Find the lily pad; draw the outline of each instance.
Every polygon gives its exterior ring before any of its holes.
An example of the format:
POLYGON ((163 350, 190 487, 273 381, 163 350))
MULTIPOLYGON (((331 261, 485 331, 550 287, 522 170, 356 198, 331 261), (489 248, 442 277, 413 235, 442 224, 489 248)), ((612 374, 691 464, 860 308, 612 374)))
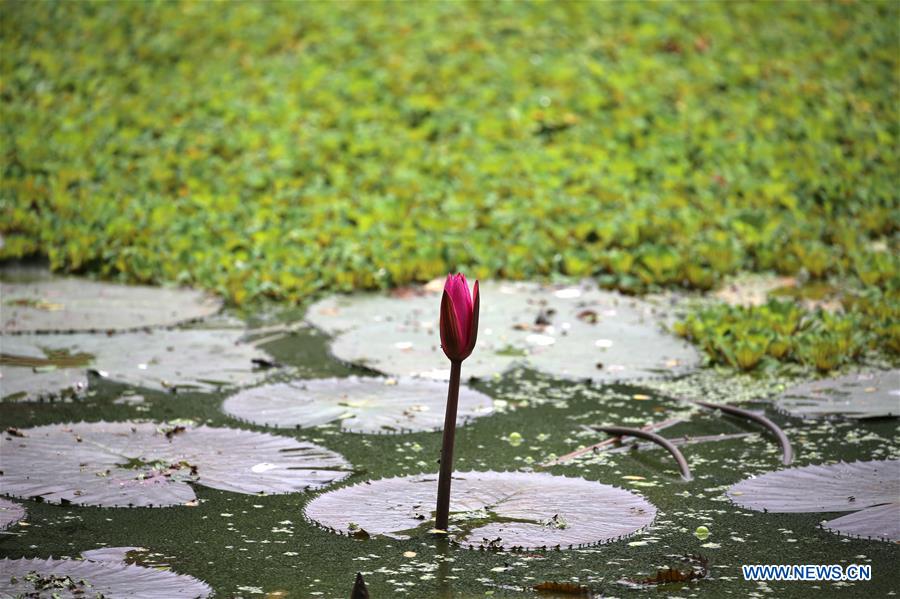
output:
MULTIPOLYGON (((467 376, 489 376, 503 372, 514 364, 524 364, 551 375, 600 381, 626 380, 681 373, 698 364, 699 358, 693 347, 662 330, 664 319, 662 307, 649 302, 599 290, 593 284, 565 287, 551 287, 528 283, 487 282, 480 291, 482 297, 478 343, 471 357, 466 360, 464 370, 467 376)), ((449 363, 440 348, 438 329, 440 294, 425 287, 417 292, 392 295, 333 296, 314 304, 307 313, 307 321, 333 336, 332 353, 341 360, 361 364, 387 374, 449 379, 449 363)))
POLYGON ((828 465, 813 465, 773 472, 739 482, 728 489, 728 495, 736 504, 749 509, 779 513, 855 512, 853 516, 845 516, 822 525, 841 534, 895 541, 900 540, 900 514, 897 501, 900 496, 900 460, 889 461, 861 461, 828 465))
POLYGON ((62 599, 89 597, 103 597, 111 599, 126 597, 130 599, 156 599, 162 597, 169 599, 192 599, 209 597, 214 592, 207 584, 193 577, 164 570, 120 563, 87 560, 21 559, 13 560, 5 559, 0 562, 0 595, 16 597, 58 597, 62 599))
POLYGON ((13 335, 2 337, 3 354, 0 358, 0 372, 3 382, 3 398, 39 399, 83 390, 87 386, 86 371, 90 368, 115 381, 153 389, 191 388, 202 391, 210 391, 222 386, 240 386, 257 383, 268 374, 254 367, 254 360, 269 360, 268 354, 249 344, 241 343, 242 332, 238 330, 156 330, 106 335, 84 334, 13 335))
POLYGON ((786 390, 777 401, 777 407, 793 416, 812 418, 839 416, 859 419, 891 416, 895 417, 900 416, 900 370, 894 370, 859 373, 804 383, 786 390))
POLYGON ((6 333, 94 331, 120 331, 161 326, 171 326, 212 315, 221 309, 222 303, 220 299, 198 290, 157 287, 123 285, 76 278, 54 278, 24 283, 0 283, 0 296, 2 300, 2 331, 6 333))
MULTIPOLYGON (((445 383, 413 378, 396 379, 348 377, 304 380, 266 385, 242 390, 225 400, 222 408, 226 413, 239 419, 261 425, 281 428, 310 427, 338 421, 343 430, 361 433, 385 433, 430 431, 440 429, 443 424, 447 390, 445 383)), ((492 401, 490 397, 464 386, 460 388, 457 424, 492 413, 492 401)))
POLYGON ((7 495, 55 503, 100 506, 158 507, 184 504, 195 499, 192 482, 216 489, 247 494, 287 493, 319 488, 348 476, 350 465, 341 455, 320 446, 277 435, 225 428, 160 425, 152 423, 94 423, 58 424, 19 430, 23 437, 0 437, 0 452, 3 456, 3 471, 0 477, 0 489, 7 495))
MULTIPOLYGON (((572 548, 613 541, 630 535, 651 524, 655 518, 656 508, 642 497, 628 491, 596 482, 541 473, 497 472, 468 472, 453 474, 449 538, 469 548, 515 549, 572 548)), ((343 488, 321 495, 308 504, 305 514, 313 522, 334 532, 359 537, 362 530, 368 535, 380 535, 396 539, 408 539, 418 532, 425 533, 434 526, 433 512, 437 488, 437 476, 428 474, 377 480, 343 488)))
POLYGON ((0 530, 4 530, 8 528, 25 517, 26 511, 24 507, 14 502, 0 498, 0 530))
POLYGON ((870 539, 877 539, 896 542, 900 541, 900 502, 895 502, 869 508, 834 519, 823 524, 825 528, 838 534, 870 539))

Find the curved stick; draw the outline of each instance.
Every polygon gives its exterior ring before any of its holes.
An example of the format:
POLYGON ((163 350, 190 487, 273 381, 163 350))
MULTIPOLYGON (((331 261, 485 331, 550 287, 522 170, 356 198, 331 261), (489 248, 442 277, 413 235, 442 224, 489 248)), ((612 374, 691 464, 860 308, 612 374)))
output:
POLYGON ((655 443, 666 449, 675 459, 681 471, 682 477, 686 480, 692 480, 692 475, 690 469, 682 453, 668 440, 654 433, 639 429, 613 426, 592 426, 593 429, 599 431, 618 436, 629 436, 646 439, 655 443))
POLYGON ((694 403, 703 407, 714 410, 719 410, 728 414, 741 417, 755 422, 761 425, 775 435, 782 449, 783 454, 782 459, 784 465, 790 465, 793 460, 793 452, 791 444, 784 432, 773 422, 765 416, 751 411, 724 404, 717 404, 700 401, 694 401, 694 403))
MULTIPOLYGON (((540 467, 548 467, 562 464, 585 454, 602 450, 615 445, 621 440, 620 437, 612 437, 597 443, 569 453, 555 459, 542 463, 540 467)), ((673 418, 662 422, 648 424, 640 430, 654 432, 684 422, 681 418, 673 418)))

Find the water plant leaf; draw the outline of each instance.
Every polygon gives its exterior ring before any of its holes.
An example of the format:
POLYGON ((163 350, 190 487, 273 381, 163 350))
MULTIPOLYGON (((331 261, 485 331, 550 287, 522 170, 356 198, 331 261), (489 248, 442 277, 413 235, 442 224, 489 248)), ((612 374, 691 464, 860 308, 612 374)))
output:
MULTIPOLYGON (((638 494, 597 482, 542 473, 498 472, 456 472, 453 477, 449 538, 468 548, 515 549, 573 548, 612 541, 631 535, 652 523, 657 509, 638 494)), ((430 473, 370 481, 322 494, 308 504, 304 514, 316 524, 337 533, 349 534, 351 521, 372 534, 398 539, 405 539, 433 528, 433 513, 437 487, 437 476, 430 473)))
POLYGON ((81 390, 86 386, 85 371, 90 368, 115 381, 158 390, 171 390, 182 388, 210 391, 222 386, 241 386, 259 382, 267 375, 266 371, 255 368, 253 361, 270 358, 266 353, 250 344, 241 343, 242 331, 227 329, 200 329, 170 330, 166 329, 106 335, 86 334, 7 335, 2 337, 3 353, 0 363, 4 398, 38 399, 81 390), (80 361, 66 360, 64 356, 88 356, 80 361), (39 370, 44 363, 53 368, 45 371, 39 370))
POLYGON ((780 513, 855 512, 854 517, 845 516, 822 524, 840 534, 856 535, 895 541, 900 539, 900 519, 898 515, 897 501, 900 496, 900 460, 874 460, 826 465, 813 465, 773 472, 741 481, 728 489, 727 494, 736 504, 749 509, 780 513))
POLYGON ((0 437, 0 452, 3 456, 3 471, 0 477, 0 487, 6 495, 55 503, 115 507, 130 507, 182 505, 195 499, 192 483, 238 493, 286 493, 318 488, 348 476, 349 464, 341 455, 315 444, 275 435, 228 428, 159 425, 154 423, 98 422, 94 423, 57 424, 25 429, 23 438, 0 437))
MULTIPOLYGON (((699 363, 694 348, 661 330, 663 309, 649 302, 599 290, 592 284, 569 287, 553 287, 527 283, 489 282, 482 287, 479 344, 465 365, 468 376, 487 376, 503 372, 513 364, 524 363, 543 372, 562 377, 607 381, 642 378, 683 372, 699 363), (593 311, 595 319, 584 319, 585 310, 593 311)), ((422 293, 397 296, 367 295, 329 297, 311 306, 306 318, 316 326, 333 335, 331 350, 338 359, 361 364, 390 375, 409 375, 445 379, 449 377, 449 366, 438 341, 439 295, 423 289, 422 293)))
POLYGON ((85 560, 56 559, 3 559, 0 563, 0 595, 16 597, 49 597, 53 595, 60 597, 128 597, 132 599, 152 599, 163 597, 170 599, 193 599, 209 597, 214 593, 207 584, 193 577, 165 570, 113 562, 85 560))
POLYGON ((879 539, 896 542, 900 541, 900 502, 897 501, 864 509, 823 523, 824 528, 842 535, 871 539, 879 539))
POLYGON ((2 299, 2 331, 6 333, 94 331, 121 331, 160 326, 171 326, 213 315, 222 308, 221 300, 203 291, 174 288, 124 285, 77 278, 53 278, 23 283, 0 283, 0 295, 2 299))
MULTIPOLYGON (((342 430, 361 433, 389 433, 438 430, 442 427, 446 400, 446 384, 436 381, 403 377, 398 379, 349 377, 291 381, 244 389, 226 399, 222 407, 226 413, 239 419, 261 425, 281 428, 310 427, 332 422, 339 422, 342 430)), ((492 413, 492 399, 482 393, 463 386, 460 390, 457 423, 461 425, 469 420, 492 413)))
POLYGON ((25 508, 19 504, 2 498, 0 498, 0 530, 4 530, 24 518, 26 514, 25 508))
POLYGON ((132 546, 124 547, 104 547, 92 550, 83 551, 80 557, 94 561, 125 562, 130 552, 135 552, 139 553, 147 550, 145 548, 132 546))
POLYGON ((803 383, 784 391, 776 402, 777 407, 793 416, 809 418, 840 416, 859 419, 892 416, 900 416, 900 370, 863 372, 803 383))

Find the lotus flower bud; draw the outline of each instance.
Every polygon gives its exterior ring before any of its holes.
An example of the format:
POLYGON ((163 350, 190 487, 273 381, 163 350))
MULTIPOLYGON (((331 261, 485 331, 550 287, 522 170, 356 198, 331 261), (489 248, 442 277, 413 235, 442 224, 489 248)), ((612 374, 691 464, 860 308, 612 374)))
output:
POLYGON ((471 295, 464 274, 448 275, 446 280, 441 303, 440 322, 440 332, 442 349, 451 361, 464 361, 472 352, 476 343, 479 315, 479 293, 477 280, 471 295))

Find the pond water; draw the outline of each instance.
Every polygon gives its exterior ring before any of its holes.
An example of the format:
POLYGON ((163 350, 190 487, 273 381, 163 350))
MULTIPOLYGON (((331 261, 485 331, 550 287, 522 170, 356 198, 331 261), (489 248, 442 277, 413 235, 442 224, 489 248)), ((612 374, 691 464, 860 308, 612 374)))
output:
MULTIPOLYGON (((680 388, 715 401, 742 399, 741 406, 760 410, 773 382, 746 378, 717 386, 714 373, 702 372, 668 383, 628 386, 557 380, 528 370, 514 370, 504 375, 470 381, 471 387, 495 399, 495 412, 457 429, 456 470, 541 471, 599 481, 639 493, 659 509, 654 525, 623 540, 589 548, 557 551, 475 551, 448 545, 445 541, 421 532, 407 540, 337 536, 305 520, 303 506, 326 490, 270 496, 245 495, 194 485, 197 505, 162 508, 107 508, 63 506, 16 500, 29 510, 26 521, 0 533, 0 557, 74 557, 102 547, 144 547, 148 551, 131 555, 139 564, 164 565, 207 582, 220 597, 348 597, 357 571, 363 573, 372 597, 516 597, 545 581, 579 583, 606 595, 627 596, 657 593, 684 596, 886 596, 900 591, 896 573, 900 555, 898 544, 846 538, 818 528, 820 522, 837 514, 770 514, 743 509, 729 502, 725 489, 749 475, 781 469, 781 451, 774 439, 757 425, 697 408, 674 397, 680 388), (661 448, 615 449, 544 469, 542 463, 605 438, 585 425, 641 426, 675 417, 685 420, 665 430, 666 438, 728 434, 728 439, 681 446, 693 472, 693 481, 683 481, 672 458, 661 448), (860 583, 752 583, 741 580, 740 564, 871 564, 874 580, 860 583), (709 577, 684 584, 634 588, 620 581, 652 577, 660 567, 683 566, 682 557, 697 553, 709 559, 709 577), (704 526, 710 534, 694 534, 704 526)), ((130 387, 94 376, 85 398, 52 402, 7 402, 0 404, 0 426, 22 429, 43 424, 85 421, 175 420, 272 432, 323 446, 344 456, 354 466, 352 474, 326 491, 374 479, 436 471, 441 438, 440 432, 370 435, 342 432, 333 424, 310 429, 267 429, 230 418, 220 408, 227 392, 168 392, 130 387), (133 388, 144 400, 121 401, 133 388)), ((783 428, 794 446, 796 465, 900 457, 900 432, 897 419, 815 421, 790 418, 769 408, 766 414, 783 428)), ((289 335, 275 335, 260 347, 293 375, 308 378, 372 374, 331 358, 326 335, 305 326, 292 326, 289 335)), ((299 313, 287 311, 270 324, 297 319, 299 313)))

